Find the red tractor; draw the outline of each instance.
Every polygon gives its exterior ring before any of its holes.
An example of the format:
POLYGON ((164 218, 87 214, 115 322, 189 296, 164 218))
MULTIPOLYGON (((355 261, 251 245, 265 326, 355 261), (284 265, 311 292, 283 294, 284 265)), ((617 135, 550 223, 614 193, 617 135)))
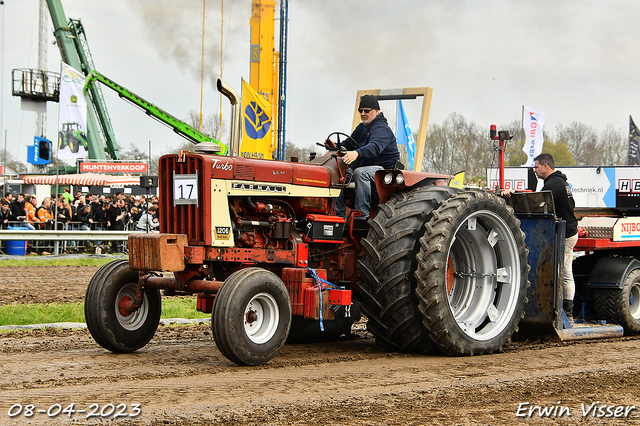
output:
MULTIPOLYGON (((378 344, 391 351, 424 353, 436 346, 447 354, 466 355, 499 352, 517 329, 527 300, 528 274, 527 251, 519 221, 503 199, 487 191, 464 191, 439 184, 450 176, 400 170, 386 170, 376 173, 376 205, 368 222, 353 220, 359 212, 351 211, 346 220, 334 215, 336 198, 344 187, 346 164, 332 151, 307 163, 262 160, 216 155, 214 144, 196 144, 196 151, 164 156, 160 159, 160 234, 132 234, 129 239, 129 260, 119 260, 103 266, 91 280, 86 294, 85 317, 92 336, 103 347, 114 352, 132 352, 146 345, 157 329, 161 308, 160 288, 167 294, 197 294, 197 310, 212 313, 212 330, 217 347, 229 360, 242 365, 261 365, 277 355, 286 341, 313 341, 334 339, 347 332, 362 312, 368 319, 368 330, 375 335, 378 344)), ((237 153, 237 138, 232 137, 231 153, 237 153)))

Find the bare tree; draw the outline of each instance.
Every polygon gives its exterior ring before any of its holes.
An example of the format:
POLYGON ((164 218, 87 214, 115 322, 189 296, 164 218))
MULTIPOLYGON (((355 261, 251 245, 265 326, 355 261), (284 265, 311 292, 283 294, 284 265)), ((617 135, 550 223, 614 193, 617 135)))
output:
POLYGON ((600 153, 597 151, 598 139, 597 134, 593 128, 582 123, 578 122, 573 122, 568 126, 558 125, 556 129, 558 136, 555 142, 561 142, 567 145, 576 165, 597 165, 602 162, 600 153))
POLYGON ((319 156, 324 155, 326 149, 316 145, 309 145, 305 147, 299 147, 291 143, 287 143, 285 146, 285 160, 289 162, 292 157, 297 157, 299 162, 303 162, 305 163, 309 162, 310 153, 315 152, 319 156))
POLYGON ((121 160, 129 161, 144 162, 148 162, 149 174, 152 175, 157 175, 159 166, 159 156, 152 156, 150 160, 148 153, 142 150, 138 147, 130 143, 128 150, 121 150, 120 155, 121 160))
MULTIPOLYGON (((186 123, 195 129, 220 141, 221 135, 221 130, 220 125, 219 116, 214 113, 202 117, 202 129, 200 129, 200 114, 198 111, 192 110, 187 118, 186 123)), ((225 130, 225 125, 223 124, 222 130, 225 130)))
POLYGON ((625 165, 627 161, 627 155, 628 143, 627 134, 623 129, 617 130, 610 123, 601 134, 598 145, 598 150, 601 154, 601 163, 597 165, 606 166, 625 165))
POLYGON ((451 173, 454 168, 454 149, 447 136, 444 125, 432 124, 429 129, 426 140, 423 156, 422 170, 429 172, 451 173))
POLYGON ((18 160, 9 152, 2 150, 0 153, 0 160, 1 158, 0 164, 5 164, 7 168, 13 169, 16 173, 25 173, 28 171, 27 164, 18 160), (6 158, 4 157, 6 153, 6 158))
POLYGON ((433 124, 428 132, 423 162, 423 167, 426 171, 452 174, 464 169, 469 178, 483 175, 486 167, 490 164, 492 155, 492 144, 488 136, 488 131, 484 132, 476 123, 467 121, 461 114, 453 113, 445 119, 442 125, 433 124))

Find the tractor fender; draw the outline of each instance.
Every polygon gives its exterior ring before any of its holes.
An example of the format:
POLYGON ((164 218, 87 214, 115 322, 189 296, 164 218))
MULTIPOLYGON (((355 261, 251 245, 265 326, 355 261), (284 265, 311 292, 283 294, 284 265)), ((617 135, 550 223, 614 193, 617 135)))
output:
POLYGON ((397 170, 380 170, 375 173, 375 184, 381 203, 387 202, 391 194, 398 192, 402 192, 409 188, 420 186, 427 186, 431 185, 440 186, 447 186, 453 177, 450 175, 410 171, 406 170, 397 170), (384 181, 384 176, 390 173, 393 176, 392 183, 387 185, 384 181), (396 177, 402 175, 402 183, 398 184, 396 177))
POLYGON ((614 288, 623 289, 626 278, 631 271, 640 268, 640 262, 634 258, 610 257, 603 257, 596 263, 591 272, 585 287, 596 288, 614 288))

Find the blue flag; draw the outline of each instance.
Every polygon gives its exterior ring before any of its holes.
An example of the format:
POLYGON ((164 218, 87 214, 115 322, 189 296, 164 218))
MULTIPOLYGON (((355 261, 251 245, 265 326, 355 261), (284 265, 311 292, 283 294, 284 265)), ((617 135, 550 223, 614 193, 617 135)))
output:
POLYGON ((399 100, 398 114, 397 123, 397 133, 396 131, 397 144, 402 145, 406 145, 409 159, 410 166, 410 170, 414 170, 414 164, 415 154, 416 148, 414 139, 406 117, 403 105, 401 100, 399 100))

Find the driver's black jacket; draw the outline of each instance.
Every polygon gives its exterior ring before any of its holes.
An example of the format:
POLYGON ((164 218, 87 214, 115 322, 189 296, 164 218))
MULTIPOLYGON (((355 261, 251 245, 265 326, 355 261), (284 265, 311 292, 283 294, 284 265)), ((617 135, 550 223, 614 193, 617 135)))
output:
POLYGON ((359 155, 358 159, 350 165, 351 170, 359 167, 366 166, 379 165, 386 169, 392 169, 399 158, 399 153, 395 136, 389 126, 382 112, 366 126, 361 122, 350 136, 358 142, 359 147, 350 139, 342 140, 342 145, 350 151, 356 150, 359 155))

